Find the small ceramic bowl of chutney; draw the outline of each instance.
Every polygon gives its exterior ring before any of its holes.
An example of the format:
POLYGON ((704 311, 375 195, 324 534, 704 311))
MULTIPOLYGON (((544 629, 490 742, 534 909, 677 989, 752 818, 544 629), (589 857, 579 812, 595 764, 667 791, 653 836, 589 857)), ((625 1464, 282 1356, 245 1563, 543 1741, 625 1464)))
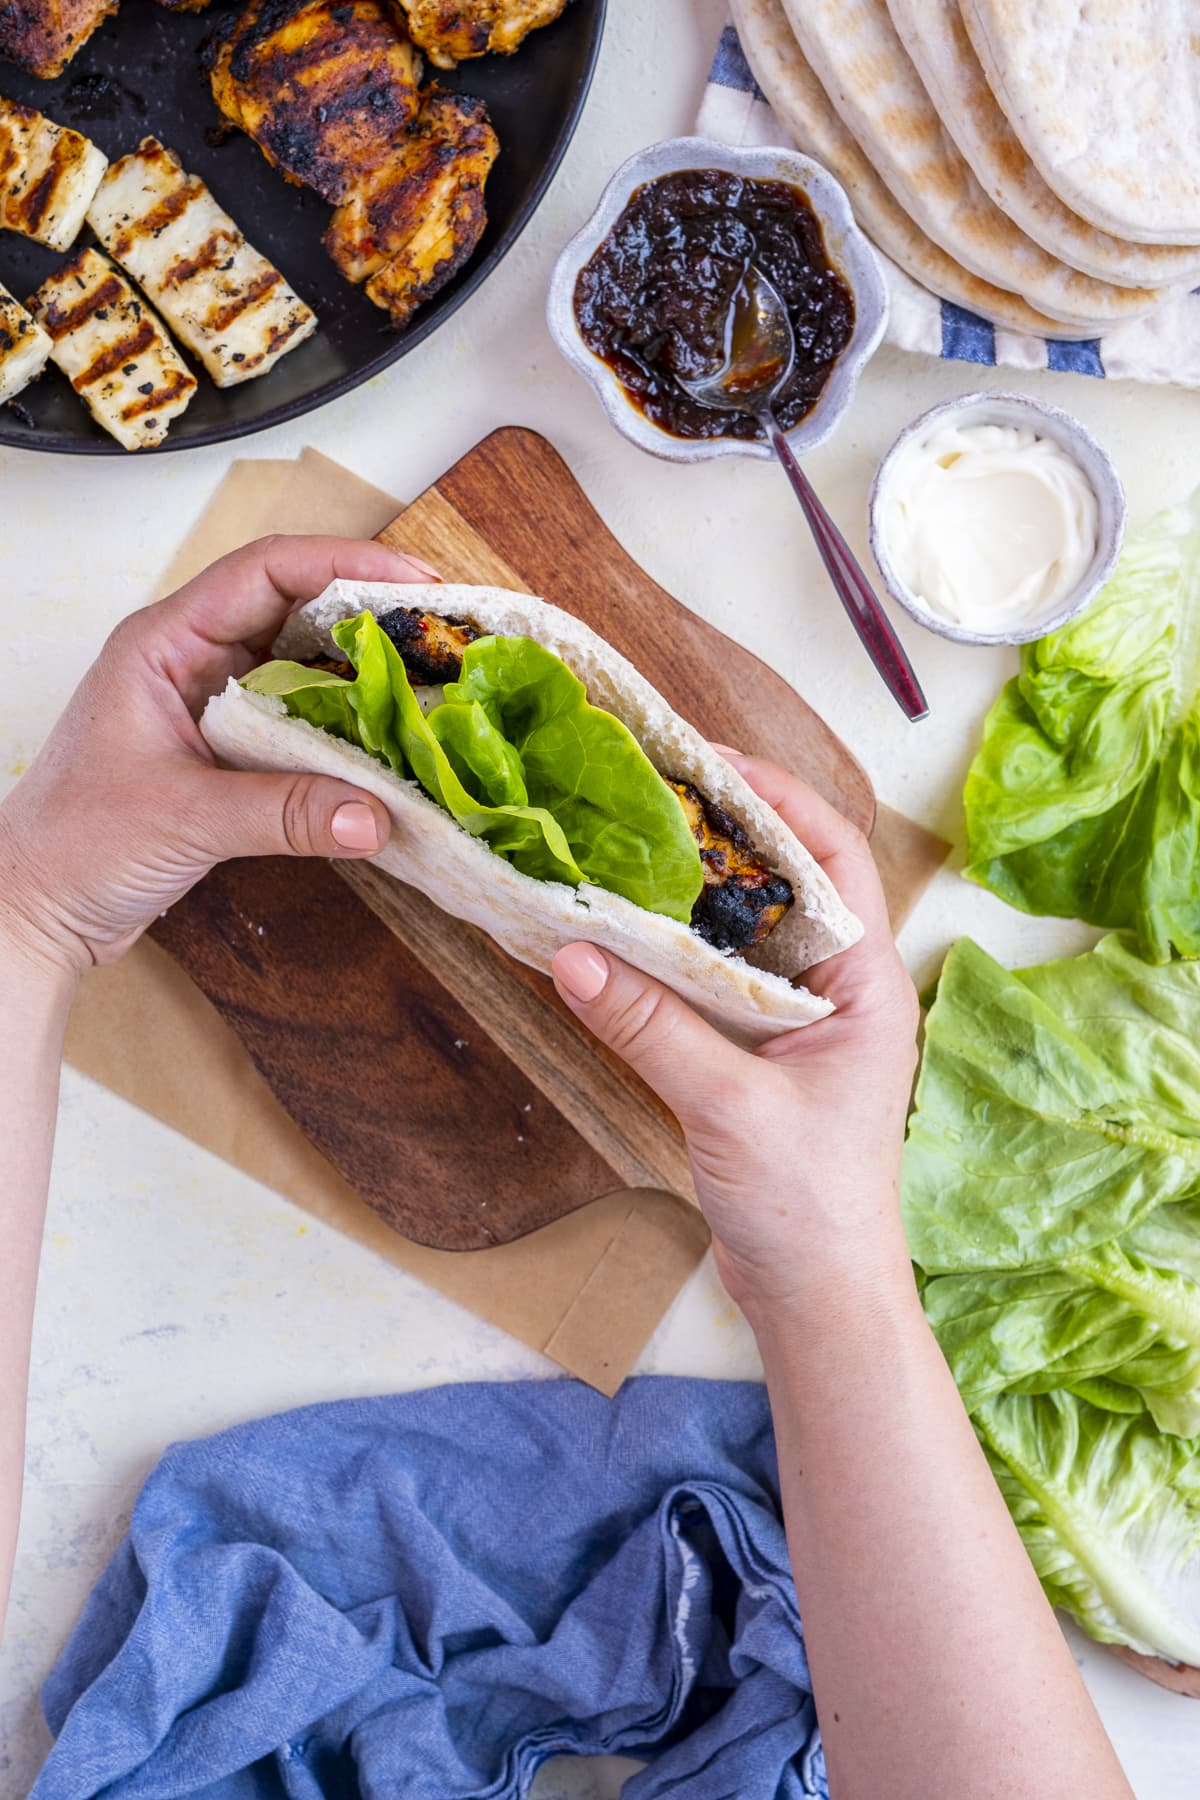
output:
POLYGON ((735 148, 697 137, 662 141, 635 154, 614 174, 590 220, 562 251, 551 278, 547 316, 553 338, 568 361, 590 381, 611 421, 627 438, 658 457, 687 462, 723 456, 771 457, 755 416, 706 407, 686 393, 679 380, 702 380, 725 362, 740 289, 751 267, 766 275, 784 301, 796 343, 792 371, 773 404, 793 451, 805 453, 828 438, 851 402, 860 372, 882 339, 887 317, 887 290, 878 257, 856 224, 844 189, 820 164, 799 152, 778 148, 735 148))

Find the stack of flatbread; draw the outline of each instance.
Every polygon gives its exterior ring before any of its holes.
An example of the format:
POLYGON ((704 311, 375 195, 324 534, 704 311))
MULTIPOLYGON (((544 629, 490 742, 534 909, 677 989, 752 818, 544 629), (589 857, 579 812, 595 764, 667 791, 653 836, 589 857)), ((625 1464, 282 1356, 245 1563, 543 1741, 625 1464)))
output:
POLYGON ((1170 290, 1200 283, 1200 0, 732 0, 735 23, 752 72, 780 122, 802 149, 825 165, 847 190, 860 225, 895 262, 932 291, 1012 330, 1060 339, 1092 338, 1151 310, 1170 290))

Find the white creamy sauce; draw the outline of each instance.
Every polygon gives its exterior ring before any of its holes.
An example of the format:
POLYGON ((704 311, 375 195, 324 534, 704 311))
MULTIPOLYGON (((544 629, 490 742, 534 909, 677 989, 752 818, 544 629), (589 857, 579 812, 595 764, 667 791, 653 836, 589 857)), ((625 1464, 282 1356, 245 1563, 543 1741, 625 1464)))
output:
POLYGON ((945 425, 924 439, 911 441, 895 459, 887 487, 883 529, 896 573, 933 614, 973 630, 998 631, 1034 622, 1070 592, 1086 573, 1097 545, 1098 505, 1092 486, 1074 458, 1053 440, 1011 425, 945 425))

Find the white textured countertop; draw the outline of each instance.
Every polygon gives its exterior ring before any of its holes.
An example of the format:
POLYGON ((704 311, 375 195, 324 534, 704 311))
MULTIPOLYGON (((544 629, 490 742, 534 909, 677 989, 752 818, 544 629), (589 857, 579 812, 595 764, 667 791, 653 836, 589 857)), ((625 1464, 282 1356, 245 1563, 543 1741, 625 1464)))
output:
MULTIPOLYGON (((112 623, 143 600, 235 454, 280 458, 310 443, 401 499, 412 497, 489 430, 504 423, 533 426, 556 445, 616 534, 658 582, 775 664, 861 756, 882 798, 953 839, 958 833, 958 797, 981 717, 1016 655, 958 649, 908 626, 905 635, 933 708, 923 725, 909 727, 875 678, 841 615, 781 474, 754 462, 685 467, 654 463, 613 434, 587 387, 559 361, 542 323, 542 300, 554 254, 586 215, 613 166, 637 146, 690 129, 724 0, 613 0, 593 95, 571 150, 536 219, 500 269, 436 336, 375 382, 316 414, 245 444, 146 460, 56 459, 0 449, 0 602, 8 661, 0 717, 0 780, 18 776, 112 623)), ((468 1379, 549 1377, 554 1367, 80 1077, 67 1072, 36 1323, 26 1499, 8 1641, 0 1658, 0 1800, 23 1797, 49 1744, 35 1695, 88 1589, 122 1531, 136 1490, 167 1441, 306 1402, 468 1379)), ((1179 392, 1041 374, 1028 387, 1078 414, 1114 453, 1128 488, 1132 520, 1186 494, 1200 477, 1200 398, 1179 392)), ((901 425, 940 398, 1002 380, 992 372, 910 359, 885 349, 874 359, 840 434, 808 464, 815 483, 865 558, 864 501, 874 465, 901 425)), ((1200 1779, 1200 1705, 1155 1689, 1077 1636, 1072 1639, 1140 1800, 1191 1800, 1200 1779)), ((1085 946, 1094 934, 1060 923, 1024 919, 948 872, 936 881, 902 940, 914 974, 926 979, 955 935, 968 930, 1002 960, 1026 962, 1085 946)), ((685 1291, 643 1355, 641 1370, 732 1377, 758 1373, 750 1336, 706 1265, 685 1291)), ((619 1767, 553 1765, 541 1773, 538 1800, 605 1800, 619 1790, 619 1767)))

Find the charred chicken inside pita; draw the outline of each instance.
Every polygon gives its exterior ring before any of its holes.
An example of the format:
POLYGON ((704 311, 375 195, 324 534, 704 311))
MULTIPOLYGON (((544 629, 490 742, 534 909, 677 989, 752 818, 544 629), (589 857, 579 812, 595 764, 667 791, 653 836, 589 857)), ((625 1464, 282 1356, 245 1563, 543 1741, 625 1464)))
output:
MULTIPOLYGON (((691 928, 715 949, 739 955, 762 944, 794 902, 791 882, 756 859, 741 825, 690 783, 668 778, 667 784, 677 796, 699 850, 705 884, 692 909, 691 928)), ((396 648, 414 686, 439 686, 456 679, 461 671, 462 650, 480 634, 468 621, 448 619, 419 609, 401 607, 378 615, 378 624, 396 648)), ((306 663, 353 681, 355 672, 350 662, 316 656, 306 663)))

